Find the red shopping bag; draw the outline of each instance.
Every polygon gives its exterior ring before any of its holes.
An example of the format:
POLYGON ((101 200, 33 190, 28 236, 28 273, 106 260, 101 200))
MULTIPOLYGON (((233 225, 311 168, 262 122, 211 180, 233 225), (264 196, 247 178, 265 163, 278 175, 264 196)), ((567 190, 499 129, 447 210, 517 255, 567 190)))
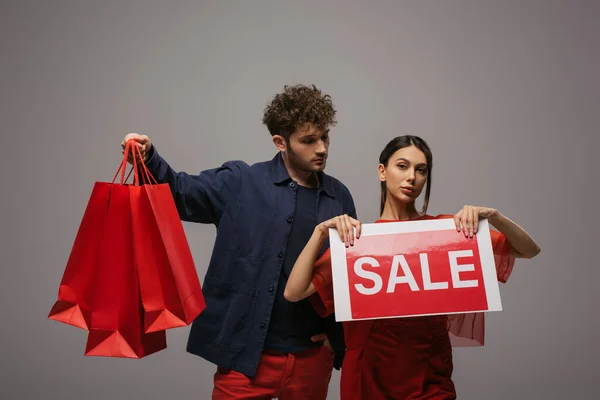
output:
POLYGON ((94 278, 100 246, 104 235, 104 225, 111 188, 109 184, 97 182, 94 187, 87 206, 81 223, 59 287, 58 299, 50 311, 49 318, 87 330, 90 326, 91 304, 91 295, 94 288, 94 278))
POLYGON ((166 348, 166 331, 159 331, 148 334, 144 332, 143 310, 134 255, 132 232, 132 215, 129 191, 130 185, 124 185, 124 177, 127 161, 127 150, 112 183, 96 182, 83 218, 59 288, 59 298, 51 310, 49 318, 89 330, 85 354, 91 356, 125 357, 140 358, 166 348), (121 184, 113 184, 120 171, 122 171, 121 184))
POLYGON ((105 232, 95 277, 96 289, 93 294, 91 322, 85 354, 89 356, 98 356, 140 358, 166 348, 166 335, 164 330, 151 333, 144 333, 143 311, 139 287, 138 273, 135 264, 132 229, 132 216, 129 192, 130 186, 113 184, 105 222, 105 232))
MULTIPOLYGON (((141 161, 139 175, 146 185, 138 186, 131 186, 130 191, 135 257, 138 270, 142 302, 144 309, 144 326, 147 333, 189 325, 202 311, 206 306, 193 259, 177 209, 168 184, 158 184, 141 161)), ((138 146, 134 144, 131 149, 142 160, 138 146)), ((134 174, 139 174, 134 162, 134 174)))

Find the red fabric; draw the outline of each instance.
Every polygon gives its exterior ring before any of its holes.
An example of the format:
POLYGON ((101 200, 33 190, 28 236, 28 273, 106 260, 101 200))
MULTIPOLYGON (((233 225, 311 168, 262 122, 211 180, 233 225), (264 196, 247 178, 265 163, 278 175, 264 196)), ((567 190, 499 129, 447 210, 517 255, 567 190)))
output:
MULTIPOLYGON (((484 312, 443 316, 369 320, 343 322, 347 351, 342 368, 341 387, 341 400, 380 399, 455 399, 456 395, 451 377, 453 367, 452 360, 452 346, 483 345, 484 333, 484 312)), ((331 314, 334 310, 330 251, 328 251, 316 262, 312 280, 317 292, 309 298, 318 313, 323 316, 331 314)), ((506 282, 512 271, 515 259, 509 256, 510 246, 502 233, 491 230, 492 245, 494 253, 499 282, 506 282)), ((435 219, 452 218, 452 215, 424 216, 423 219, 435 219)))
POLYGON ((231 370, 218 369, 214 377, 214 388, 212 396, 213 400, 259 399, 270 400, 274 398, 281 400, 326 400, 333 364, 333 354, 326 347, 322 346, 296 354, 272 352, 264 352, 260 359, 256 376, 252 378, 238 372, 231 370))
MULTIPOLYGON (((348 400, 427 399, 455 399, 456 395, 454 385, 451 378, 453 368, 452 357, 452 349, 447 330, 447 320, 443 317, 427 317, 423 318, 385 319, 372 321, 368 324, 360 324, 365 328, 369 328, 367 340, 360 346, 348 350, 342 367, 341 388, 341 399, 348 400)), ((346 327, 357 323, 345 323, 346 327)))
POLYGON ((316 291, 313 295, 309 296, 309 300, 317 313, 323 317, 326 317, 334 312, 333 286, 330 249, 327 249, 321 257, 317 261, 313 270, 312 282, 315 287, 316 291))

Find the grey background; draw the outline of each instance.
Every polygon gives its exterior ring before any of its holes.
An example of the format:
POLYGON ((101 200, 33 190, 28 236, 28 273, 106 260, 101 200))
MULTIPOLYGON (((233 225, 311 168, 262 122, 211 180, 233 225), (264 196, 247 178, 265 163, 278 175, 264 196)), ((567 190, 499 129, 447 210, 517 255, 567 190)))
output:
MULTIPOLYGON (((594 1, 265 1, 12 1, 0 2, 0 108, 2 195, 0 374, 0 395, 6 399, 209 399, 214 366, 184 351, 189 327, 168 331, 168 349, 140 361, 84 357, 86 332, 47 319, 93 183, 112 179, 121 157, 119 143, 128 131, 149 134, 163 155, 177 169, 195 173, 233 158, 254 162, 271 158, 275 150, 261 121, 263 107, 284 84, 314 83, 332 95, 339 112, 339 124, 333 131, 328 172, 344 181, 353 193, 361 220, 371 223, 377 216, 379 193, 376 172, 378 154, 391 137, 408 133, 424 136, 434 150, 432 213, 455 213, 464 203, 495 207, 521 224, 540 244, 543 252, 533 260, 519 260, 510 282, 501 288, 504 311, 489 315, 485 348, 455 350, 455 379, 460 399, 595 399, 598 374, 598 225, 597 167, 600 53, 600 2, 594 1)), ((214 237, 213 226, 184 224, 200 276, 204 276, 214 237)), ((339 373, 333 374, 329 399, 339 398, 339 373)))

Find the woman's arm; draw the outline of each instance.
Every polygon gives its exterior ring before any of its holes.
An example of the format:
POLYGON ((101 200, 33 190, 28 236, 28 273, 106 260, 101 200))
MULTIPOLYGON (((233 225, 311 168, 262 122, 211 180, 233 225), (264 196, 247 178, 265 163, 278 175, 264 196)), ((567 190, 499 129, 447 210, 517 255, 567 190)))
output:
POLYGON ((354 228, 356 228, 356 238, 360 238, 361 227, 361 223, 347 215, 342 215, 320 223, 315 229, 311 237, 296 261, 287 282, 284 292, 284 298, 291 302, 297 302, 315 293, 316 289, 312 282, 313 274, 313 268, 317 260, 318 254, 325 241, 329 235, 329 228, 335 228, 340 233, 340 237, 347 247, 354 244, 354 228))
POLYGON ((496 229, 504 235, 511 246, 510 256, 517 258, 532 258, 538 255, 541 249, 535 241, 524 229, 504 215, 497 211, 494 215, 488 218, 489 223, 493 225, 496 229))
POLYGON ((327 236, 317 225, 310 239, 299 256, 292 270, 287 282, 284 292, 284 298, 291 302, 296 302, 306 298, 316 292, 314 284, 312 283, 313 267, 317 259, 318 254, 327 236))
POLYGON ((493 226, 504 235, 511 246, 510 256, 517 258, 534 258, 540 251, 540 247, 530 235, 521 227, 495 209, 491 208, 470 206, 466 205, 454 216, 455 223, 458 231, 462 230, 465 236, 473 237, 477 232, 479 219, 483 218, 487 218, 489 222, 493 226))

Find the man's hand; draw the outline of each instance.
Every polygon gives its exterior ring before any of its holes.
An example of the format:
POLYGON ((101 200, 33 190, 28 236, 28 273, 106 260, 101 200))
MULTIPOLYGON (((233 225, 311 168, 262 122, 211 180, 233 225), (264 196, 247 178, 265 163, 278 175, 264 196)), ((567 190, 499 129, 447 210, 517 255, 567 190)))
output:
MULTIPOLYGON (((121 144, 123 154, 126 146, 126 143, 130 140, 137 142, 139 148, 142 155, 144 161, 147 161, 149 152, 152 146, 150 138, 146 135, 142 135, 135 133, 128 133, 125 137, 121 144)), ((128 154, 128 162, 131 163, 133 162, 132 154, 128 154)))
POLYGON ((315 343, 320 342, 322 342, 323 346, 327 348, 331 353, 335 353, 332 347, 326 334, 322 333, 311 337, 311 341, 315 343))

